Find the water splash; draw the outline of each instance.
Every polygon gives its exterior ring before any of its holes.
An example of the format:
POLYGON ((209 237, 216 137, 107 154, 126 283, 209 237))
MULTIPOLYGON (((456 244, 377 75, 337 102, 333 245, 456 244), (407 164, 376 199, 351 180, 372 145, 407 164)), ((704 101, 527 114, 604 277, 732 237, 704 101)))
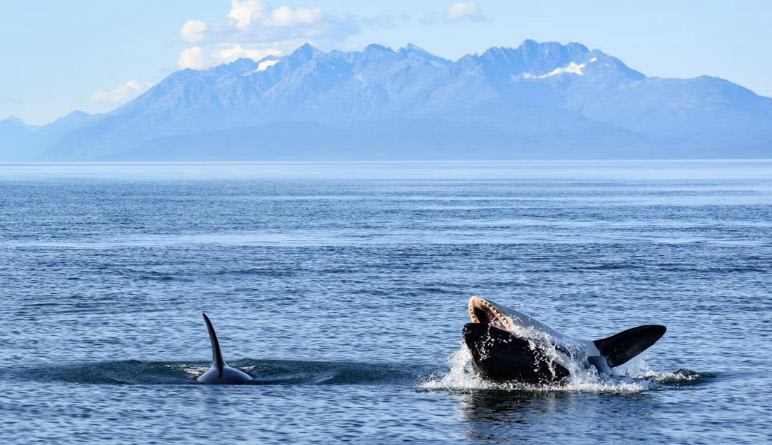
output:
MULTIPOLYGON (((566 360, 566 356, 560 353, 561 364, 565 364, 572 374, 564 384, 532 385, 520 383, 500 383, 481 378, 474 370, 471 353, 464 344, 449 358, 447 372, 434 374, 419 383, 419 387, 425 389, 444 389, 457 391, 490 390, 544 392, 556 391, 577 392, 631 393, 659 389, 669 385, 695 384, 704 381, 714 375, 683 369, 673 372, 656 372, 643 359, 638 358, 611 375, 599 375, 595 369, 583 366, 575 361, 566 360)), ((544 353, 557 358, 558 351, 547 348, 544 353)))

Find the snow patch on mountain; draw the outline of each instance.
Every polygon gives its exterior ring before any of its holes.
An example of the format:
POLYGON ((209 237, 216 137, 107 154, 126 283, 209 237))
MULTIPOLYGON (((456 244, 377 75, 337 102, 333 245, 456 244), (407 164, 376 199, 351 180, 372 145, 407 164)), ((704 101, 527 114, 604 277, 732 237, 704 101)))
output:
MULTIPOLYGON (((543 79, 561 75, 566 74, 572 74, 580 76, 584 74, 583 70, 587 65, 586 63, 582 63, 570 62, 569 64, 563 67, 556 68, 546 73, 540 75, 536 75, 529 73, 523 73, 522 77, 526 79, 543 79)), ((592 63, 598 60, 594 57, 590 62, 592 63)))
POLYGON ((279 63, 278 59, 274 60, 264 60, 260 62, 259 62, 257 67, 256 72, 259 72, 264 71, 270 67, 279 63))

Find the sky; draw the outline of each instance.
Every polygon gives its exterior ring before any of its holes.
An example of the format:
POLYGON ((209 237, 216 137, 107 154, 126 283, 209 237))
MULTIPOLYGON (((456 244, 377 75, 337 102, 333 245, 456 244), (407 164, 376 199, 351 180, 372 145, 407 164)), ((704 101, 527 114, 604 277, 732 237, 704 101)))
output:
POLYGON ((282 55, 307 42, 322 49, 358 50, 373 42, 397 49, 410 42, 450 60, 495 46, 516 47, 527 38, 539 41, 579 42, 619 58, 629 66, 651 76, 672 77, 717 76, 745 86, 762 95, 772 96, 772 2, 759 0, 716 1, 650 0, 645 2, 528 0, 411 0, 203 0, 67 0, 0 0, 0 119, 13 115, 33 124, 44 124, 78 109, 91 113, 108 111, 127 102, 174 71, 183 68, 201 69, 244 57, 261 58, 268 55, 282 55))

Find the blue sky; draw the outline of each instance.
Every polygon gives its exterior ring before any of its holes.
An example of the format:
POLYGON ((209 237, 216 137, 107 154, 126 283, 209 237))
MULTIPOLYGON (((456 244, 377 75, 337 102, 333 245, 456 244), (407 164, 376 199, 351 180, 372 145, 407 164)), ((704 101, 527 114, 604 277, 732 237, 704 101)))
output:
POLYGON ((306 40, 323 49, 360 49, 370 42, 398 48, 410 42, 450 59, 496 46, 518 46, 526 37, 541 41, 580 42, 621 58, 627 65, 653 76, 690 77, 705 74, 726 78, 767 96, 772 96, 772 26, 772 2, 758 0, 732 1, 650 1, 645 2, 520 0, 428 0, 424 1, 266 0, 147 1, 39 0, 35 2, 0 0, 0 55, 4 61, 0 70, 0 118, 13 115, 32 123, 45 123, 76 109, 92 112, 105 112, 132 98, 180 67, 203 68, 242 56, 259 57, 269 54, 284 54, 306 40))

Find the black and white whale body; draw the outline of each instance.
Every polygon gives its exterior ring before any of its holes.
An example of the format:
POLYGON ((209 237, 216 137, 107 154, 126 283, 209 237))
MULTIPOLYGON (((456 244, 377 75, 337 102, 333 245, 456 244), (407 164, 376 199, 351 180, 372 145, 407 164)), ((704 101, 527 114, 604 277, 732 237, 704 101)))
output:
POLYGON ((202 313, 209 334, 212 350, 212 363, 210 369, 197 378, 197 382, 205 384, 240 384, 252 382, 252 377, 242 371, 231 367, 226 364, 223 359, 218 339, 212 324, 206 313, 202 313))
POLYGON ((593 341, 571 338, 520 312, 502 307, 492 302, 473 295, 468 304, 469 313, 472 323, 464 325, 463 336, 472 356, 475 369, 482 377, 499 382, 519 382, 529 384, 558 384, 563 382, 574 372, 595 370, 600 375, 609 374, 612 368, 625 363, 648 348, 664 335, 667 327, 659 325, 645 325, 626 330, 610 337, 593 341))

